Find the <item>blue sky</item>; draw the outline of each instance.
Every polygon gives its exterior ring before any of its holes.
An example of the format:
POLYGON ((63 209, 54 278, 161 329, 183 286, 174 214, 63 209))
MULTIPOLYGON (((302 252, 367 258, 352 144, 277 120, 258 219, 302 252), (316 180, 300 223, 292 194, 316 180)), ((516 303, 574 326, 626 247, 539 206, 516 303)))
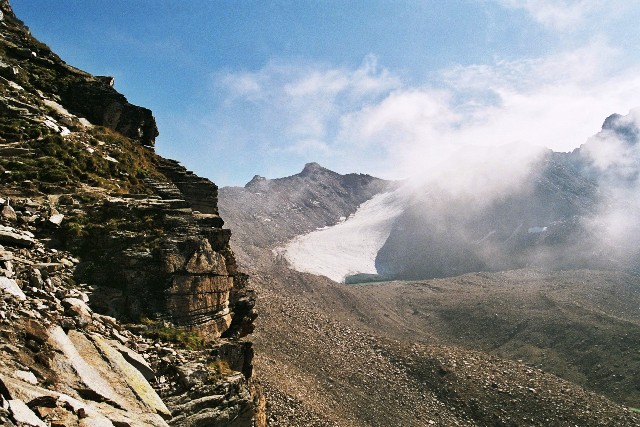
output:
POLYGON ((153 109, 160 131, 156 150, 221 185, 244 185, 255 174, 273 178, 298 173, 306 162, 315 161, 340 173, 361 172, 388 178, 403 178, 430 166, 428 162, 454 150, 488 146, 545 146, 560 151, 572 150, 597 131, 605 117, 614 112, 625 114, 640 103, 640 30, 640 4, 634 1, 559 0, 345 1, 274 1, 134 0, 88 1, 66 0, 11 0, 15 12, 41 41, 45 42, 68 63, 94 74, 116 76, 116 88, 133 103, 153 109))

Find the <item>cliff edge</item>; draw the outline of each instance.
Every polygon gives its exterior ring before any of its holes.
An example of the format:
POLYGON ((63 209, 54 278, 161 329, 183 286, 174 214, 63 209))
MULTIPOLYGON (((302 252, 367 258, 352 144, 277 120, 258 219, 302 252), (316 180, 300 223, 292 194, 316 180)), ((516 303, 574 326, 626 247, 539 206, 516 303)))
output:
POLYGON ((263 400, 252 370, 253 348, 245 337, 253 331, 255 297, 246 275, 238 271, 229 243, 230 234, 217 212, 217 186, 207 179, 198 177, 174 161, 159 157, 152 149, 158 131, 151 110, 133 105, 113 88, 113 78, 90 75, 67 64, 33 36, 13 12, 7 0, 0 1, 0 225, 0 367, 0 425, 52 425, 61 426, 264 425, 263 400))

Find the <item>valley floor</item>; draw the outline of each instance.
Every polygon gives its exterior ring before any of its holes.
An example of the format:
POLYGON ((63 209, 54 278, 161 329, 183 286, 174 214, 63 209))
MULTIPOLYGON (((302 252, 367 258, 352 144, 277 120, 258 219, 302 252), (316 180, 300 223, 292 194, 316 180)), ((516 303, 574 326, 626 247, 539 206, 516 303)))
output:
POLYGON ((640 351, 640 278, 619 273, 594 271, 544 272, 521 270, 499 273, 475 273, 457 277, 419 282, 393 282, 362 285, 339 285, 319 276, 295 272, 282 265, 264 263, 259 270, 252 270, 254 286, 258 291, 260 315, 256 332, 257 375, 263 380, 268 401, 269 425, 276 426, 553 426, 640 426, 640 417, 628 408, 640 406, 640 351))

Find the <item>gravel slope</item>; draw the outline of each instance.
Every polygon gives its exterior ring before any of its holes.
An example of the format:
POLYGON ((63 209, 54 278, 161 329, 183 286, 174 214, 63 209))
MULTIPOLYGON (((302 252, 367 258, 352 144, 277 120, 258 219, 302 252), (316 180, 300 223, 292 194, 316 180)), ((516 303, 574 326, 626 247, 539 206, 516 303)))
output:
MULTIPOLYGON (((504 354, 499 358, 493 350, 480 351, 484 341, 497 340, 502 332, 500 328, 492 329, 478 320, 478 328, 485 328, 482 333, 470 328, 467 336, 456 337, 451 331, 451 320, 443 315, 449 308, 458 306, 462 312, 473 305, 501 304, 500 299, 488 293, 485 286, 500 282, 501 276, 462 277, 422 283, 401 282, 354 286, 335 284, 323 278, 277 267, 267 272, 254 272, 254 285, 259 291, 260 313, 255 341, 257 374, 265 385, 269 424, 276 426, 417 426, 428 425, 455 426, 531 425, 628 426, 640 425, 640 418, 625 407, 574 383, 542 371, 549 367, 527 360, 506 360, 516 354, 504 354), (412 300, 417 306, 437 294, 431 303, 431 315, 423 312, 424 322, 415 322, 414 307, 405 305, 412 300), (422 293, 422 300, 414 298, 422 293)), ((564 275, 558 274, 535 285, 531 277, 527 286, 540 288, 553 282, 557 287, 564 275)), ((536 312, 535 304, 528 313, 516 302, 511 307, 525 315, 536 312)), ((535 275, 532 271, 504 273, 514 277, 535 275)), ((593 273, 579 271, 576 276, 581 279, 593 273)), ((465 327, 473 322, 476 315, 472 311, 465 327)), ((512 341, 514 349, 525 345, 512 341)), ((541 316, 553 318, 552 311, 541 316)))

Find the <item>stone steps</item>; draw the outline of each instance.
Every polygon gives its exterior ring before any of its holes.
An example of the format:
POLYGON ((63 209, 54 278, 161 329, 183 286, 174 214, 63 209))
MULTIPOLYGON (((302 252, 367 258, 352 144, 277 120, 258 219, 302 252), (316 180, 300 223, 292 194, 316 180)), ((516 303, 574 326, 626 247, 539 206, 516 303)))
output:
MULTIPOLYGON (((208 179, 196 175, 182 166, 177 161, 166 159, 160 159, 158 162, 158 167, 161 172, 170 179, 173 184, 178 188, 182 195, 189 204, 193 210, 203 214, 218 215, 218 209, 217 205, 218 197, 218 187, 208 179)), ((221 218, 218 222, 220 227, 223 225, 221 218)))
POLYGON ((158 195, 163 199, 182 199, 184 198, 182 194, 176 185, 171 182, 163 182, 155 180, 149 178, 145 178, 144 181, 153 188, 158 195))

